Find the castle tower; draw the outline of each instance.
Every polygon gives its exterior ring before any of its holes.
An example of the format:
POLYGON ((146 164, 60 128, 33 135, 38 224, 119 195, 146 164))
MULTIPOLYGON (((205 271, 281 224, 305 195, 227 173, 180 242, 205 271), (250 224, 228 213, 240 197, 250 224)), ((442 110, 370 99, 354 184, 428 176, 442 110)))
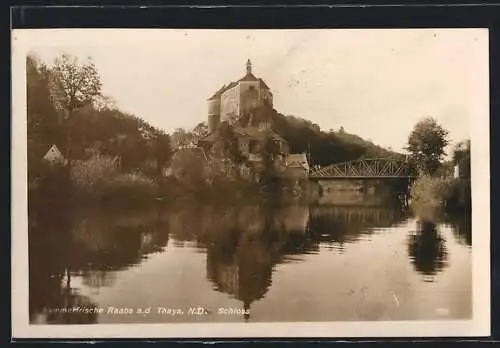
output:
POLYGON ((215 131, 219 125, 220 123, 220 96, 216 94, 211 98, 207 101, 208 105, 208 124, 209 132, 211 133, 215 131))
POLYGON ((252 74, 252 64, 250 60, 251 59, 248 59, 246 65, 246 71, 247 75, 252 74))

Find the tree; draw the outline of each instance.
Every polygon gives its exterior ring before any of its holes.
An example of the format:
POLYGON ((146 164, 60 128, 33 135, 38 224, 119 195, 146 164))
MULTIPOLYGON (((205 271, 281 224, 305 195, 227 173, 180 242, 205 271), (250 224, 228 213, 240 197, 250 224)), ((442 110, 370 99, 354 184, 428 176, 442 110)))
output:
POLYGON ((414 127, 408 139, 408 145, 406 149, 410 152, 410 159, 419 171, 430 175, 434 174, 439 167, 442 159, 445 154, 444 148, 448 145, 448 131, 438 124, 436 120, 430 117, 426 117, 419 121, 414 127))
POLYGON ((193 147, 197 145, 198 140, 209 134, 208 133, 208 127, 205 122, 201 122, 194 127, 192 131, 188 131, 182 128, 175 129, 171 136, 172 146, 175 148, 189 147, 193 147))
POLYGON ((170 138, 168 134, 160 133, 155 139, 155 146, 157 170, 157 178, 160 184, 163 185, 163 170, 166 164, 170 161, 172 154, 170 143, 170 138))
POLYGON ((48 76, 46 67, 38 61, 36 57, 29 55, 26 61, 27 83, 27 125, 28 167, 29 171, 35 167, 37 167, 36 163, 41 162, 44 155, 53 143, 60 147, 64 136, 60 130, 59 120, 57 111, 51 101, 48 80, 48 76))
POLYGON ((63 112, 66 125, 66 155, 68 162, 68 167, 71 168, 72 154, 72 137, 71 139, 72 128, 71 124, 74 112, 78 109, 92 104, 101 93, 101 82, 100 77, 94 64, 90 59, 86 62, 81 63, 77 57, 73 57, 67 54, 64 54, 54 60, 54 64, 50 70, 50 89, 53 102, 57 109, 63 112))
POLYGON ((178 129, 175 129, 171 136, 172 147, 176 149, 180 149, 178 148, 193 146, 194 141, 193 134, 181 128, 176 128, 178 129))
POLYGON ((175 178, 185 185, 185 188, 195 191, 200 188, 201 188, 205 180, 206 166, 207 165, 202 150, 198 148, 194 148, 192 149, 183 149, 179 150, 172 156, 171 165, 172 173, 175 178))
POLYGON ((116 102, 112 97, 108 96, 98 95, 93 101, 93 108, 97 111, 112 110, 116 109, 116 102))
POLYGON ((232 126, 226 122, 224 122, 219 126, 217 138, 210 150, 210 173, 210 177, 213 178, 218 177, 228 179, 235 179, 239 177, 239 169, 244 160, 239 148, 238 140, 232 126))
POLYGON ((238 143, 238 139, 236 135, 232 126, 226 122, 223 122, 219 127, 218 132, 218 136, 212 148, 212 155, 229 161, 237 164, 242 163, 243 157, 240 151, 238 143))
POLYGON ((276 189, 279 182, 279 176, 278 171, 276 167, 276 161, 279 155, 279 146, 268 133, 266 135, 259 149, 259 154, 261 157, 262 164, 260 172, 260 182, 264 184, 265 189, 276 189))
POLYGON ((194 126, 193 132, 192 132, 195 139, 198 140, 203 137, 204 137, 209 134, 208 126, 206 122, 200 122, 195 128, 194 126))

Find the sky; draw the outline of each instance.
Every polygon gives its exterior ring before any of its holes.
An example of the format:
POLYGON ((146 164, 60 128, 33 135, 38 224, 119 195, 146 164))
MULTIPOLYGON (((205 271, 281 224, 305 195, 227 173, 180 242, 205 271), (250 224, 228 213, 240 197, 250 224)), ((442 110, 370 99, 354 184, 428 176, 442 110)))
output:
POLYGON ((58 54, 67 53, 81 57, 92 57, 101 76, 104 94, 112 97, 122 111, 135 114, 155 126, 170 132, 179 127, 190 128, 207 118, 206 100, 221 86, 244 76, 246 59, 251 59, 254 74, 265 80, 274 95, 274 107, 281 113, 307 119, 317 124, 324 130, 344 128, 347 132, 356 134, 377 144, 399 151, 404 147, 414 124, 424 117, 434 117, 449 133, 450 140, 454 143, 470 137, 470 123, 488 110, 488 31, 484 29, 401 29, 253 30, 194 30, 160 29, 137 30, 115 29, 69 29, 50 30, 29 30, 23 39, 30 52, 50 64, 58 54))

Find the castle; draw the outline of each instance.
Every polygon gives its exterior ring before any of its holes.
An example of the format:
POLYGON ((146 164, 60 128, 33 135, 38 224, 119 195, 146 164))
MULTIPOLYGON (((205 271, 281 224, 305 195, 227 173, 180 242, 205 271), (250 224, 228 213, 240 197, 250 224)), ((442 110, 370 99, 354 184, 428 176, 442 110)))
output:
POLYGON ((270 89, 262 79, 254 76, 252 72, 252 65, 249 59, 246 64, 246 74, 239 80, 223 86, 208 99, 208 127, 210 133, 214 132, 217 128, 221 121, 226 121, 231 122, 237 119, 245 113, 261 106, 273 107, 273 95, 270 89))
POLYGON ((293 177, 304 177, 310 169, 305 154, 289 154, 289 143, 272 129, 273 121, 276 111, 273 107, 273 95, 268 86, 264 81, 253 74, 250 59, 246 64, 246 73, 241 79, 223 86, 208 99, 208 135, 198 140, 198 145, 208 151, 219 137, 219 125, 224 122, 230 123, 237 138, 240 153, 254 163, 262 162, 259 153, 265 140, 270 138, 276 144, 279 152, 275 162, 278 167, 289 172, 293 177))

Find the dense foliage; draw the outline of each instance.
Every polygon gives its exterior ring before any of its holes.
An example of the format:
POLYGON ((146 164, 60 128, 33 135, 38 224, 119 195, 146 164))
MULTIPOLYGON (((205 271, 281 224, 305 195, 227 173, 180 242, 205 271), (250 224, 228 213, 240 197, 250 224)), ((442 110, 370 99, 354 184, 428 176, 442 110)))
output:
POLYGON ((448 131, 443 128, 435 119, 428 117, 424 118, 415 125, 409 136, 407 148, 411 155, 412 162, 416 165, 420 172, 432 175, 437 171, 445 154, 445 148, 448 144, 448 131))
POLYGON ((36 57, 30 55, 27 59, 27 105, 28 171, 30 187, 34 188, 51 173, 43 157, 54 143, 64 155, 68 156, 68 146, 69 140, 71 145, 71 157, 75 162, 70 170, 72 181, 77 190, 89 192, 98 191, 106 181, 114 181, 115 176, 110 175, 109 171, 130 175, 120 176, 118 181, 123 186, 123 182, 129 179, 144 186, 146 179, 138 179, 137 171, 155 180, 162 176, 161 169, 170 159, 171 154, 169 136, 160 130, 153 127, 136 116, 124 113, 109 103, 100 94, 100 83, 99 76, 91 64, 79 67, 73 58, 64 56, 55 61, 54 66, 47 66, 39 62, 36 57), (73 86, 71 76, 78 76, 86 82, 82 85, 73 86))
POLYGON ((470 153, 470 140, 460 142, 454 147, 451 160, 444 161, 445 148, 448 144, 448 131, 441 126, 433 118, 424 118, 416 124, 408 139, 408 149, 411 154, 411 159, 420 172, 419 176, 413 184, 410 192, 414 211, 421 217, 428 219, 437 212, 453 213, 466 211, 470 211, 471 207, 470 153))

